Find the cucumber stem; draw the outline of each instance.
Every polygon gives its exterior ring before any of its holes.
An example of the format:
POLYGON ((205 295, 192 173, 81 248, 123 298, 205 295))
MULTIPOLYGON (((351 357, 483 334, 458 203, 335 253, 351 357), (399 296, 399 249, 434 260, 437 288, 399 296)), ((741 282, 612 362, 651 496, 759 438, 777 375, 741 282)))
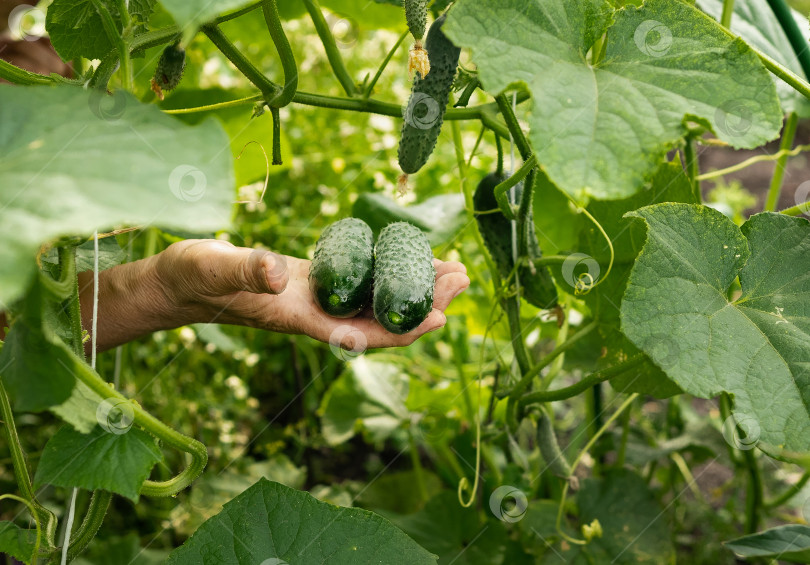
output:
POLYGON ((353 80, 349 74, 332 33, 328 26, 320 6, 318 0, 304 0, 304 4, 308 11, 326 52, 327 58, 334 73, 347 95, 351 97, 356 94, 356 88, 353 80))
MULTIPOLYGON (((298 85, 298 72, 296 62, 291 47, 282 27, 277 7, 276 0, 266 0, 261 4, 267 28, 275 46, 282 64, 284 75, 284 86, 274 99, 266 101, 269 106, 277 108, 285 106, 292 101, 298 85)), ((279 164, 276 160, 274 150, 274 164, 279 164)))
POLYGON ((787 161, 789 157, 789 152, 794 140, 797 127, 798 119, 796 112, 790 112, 785 122, 780 143, 780 155, 775 165, 774 170, 770 184, 764 211, 775 211, 781 192, 787 161))

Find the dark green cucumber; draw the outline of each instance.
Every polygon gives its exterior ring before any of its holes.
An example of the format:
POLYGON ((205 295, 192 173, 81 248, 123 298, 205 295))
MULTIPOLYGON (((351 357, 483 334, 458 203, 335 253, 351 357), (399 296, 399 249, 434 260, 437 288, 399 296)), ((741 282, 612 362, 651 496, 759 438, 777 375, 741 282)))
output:
POLYGON ((420 40, 424 37, 427 21, 427 0, 403 0, 403 4, 405 12, 407 24, 410 32, 415 40, 420 40))
POLYGON ((186 60, 186 54, 184 49, 179 46, 179 42, 166 47, 163 51, 156 67, 153 79, 155 85, 162 91, 171 91, 179 85, 184 71, 186 60))
POLYGON ((350 317, 355 315, 368 304, 371 296, 374 261, 374 248, 372 231, 366 223, 356 218, 346 218, 326 227, 317 243, 309 274, 309 283, 310 289, 319 305, 327 314, 337 317, 350 317))
POLYGON ((426 77, 416 75, 408 105, 404 112, 404 120, 398 152, 399 165, 405 174, 416 173, 427 161, 434 149, 440 133, 449 96, 457 69, 460 51, 444 34, 441 29, 446 15, 442 15, 433 22, 428 32, 425 47, 428 52, 430 71, 426 77))
POLYGON ((433 265, 433 255, 427 238, 421 230, 406 222, 398 222, 387 225, 380 233, 376 246, 376 254, 374 272, 374 284, 373 307, 375 317, 384 328, 393 333, 404 334, 419 326, 432 310, 435 279, 435 269, 433 265))
MULTIPOLYGON (((478 226, 488 250, 502 277, 508 277, 512 272, 514 265, 512 250, 512 231, 511 222, 499 211, 492 213, 476 215, 478 226)), ((553 307, 557 302, 557 291, 548 269, 544 267, 537 267, 533 274, 530 266, 521 266, 517 272, 524 298, 531 304, 539 308, 546 309, 553 307)), ((480 182, 473 196, 474 208, 476 212, 489 211, 499 208, 494 193, 495 187, 507 178, 492 172, 480 182)), ((543 256, 533 226, 532 212, 530 208, 528 222, 529 234, 529 257, 533 259, 543 256)), ((516 202, 520 202, 524 185, 520 182, 515 188, 516 202)))
POLYGON ((570 477, 572 474, 572 470, 558 443, 550 417, 545 410, 541 410, 541 416, 537 428, 537 442, 542 456, 545 461, 546 467, 560 477, 570 477))

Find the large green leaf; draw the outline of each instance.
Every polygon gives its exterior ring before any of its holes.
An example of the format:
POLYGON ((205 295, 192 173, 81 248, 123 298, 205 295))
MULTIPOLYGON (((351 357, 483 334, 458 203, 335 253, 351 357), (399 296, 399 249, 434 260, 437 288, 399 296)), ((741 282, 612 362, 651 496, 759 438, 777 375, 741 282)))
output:
MULTIPOLYGON (((769 5, 767 0, 737 0, 734 4, 734 8, 731 24, 731 31, 737 34, 749 44, 790 69, 803 78, 804 73, 784 32, 769 5)), ((802 118, 810 115, 810 102, 793 88, 783 81, 774 76, 778 95, 785 111, 797 111, 802 118)), ((723 0, 697 0, 696 5, 704 11, 719 21, 722 13, 723 0)), ((804 35, 806 40, 810 40, 808 20, 798 12, 792 10, 793 16, 804 35)))
POLYGON ((15 559, 29 564, 33 554, 36 537, 36 531, 32 529, 24 529, 11 522, 5 521, 0 521, 0 553, 5 553, 15 559))
POLYGON ((48 484, 64 487, 78 487, 90 490, 102 489, 122 495, 134 501, 138 500, 140 489, 155 464, 163 457, 153 437, 138 428, 107 430, 98 425, 88 434, 82 434, 68 426, 63 426, 46 444, 37 468, 34 481, 37 486, 48 484))
POLYGON ((696 119, 710 126, 718 137, 734 147, 756 147, 777 136, 781 122, 781 112, 773 81, 750 48, 741 40, 730 37, 714 20, 685 2, 674 0, 651 0, 638 9, 630 5, 614 14, 605 0, 460 0, 452 9, 444 30, 455 43, 472 49, 482 83, 490 93, 497 93, 514 83, 524 83, 535 98, 529 120, 531 139, 539 160, 554 183, 577 198, 589 195, 604 199, 624 198, 637 191, 668 149, 684 135, 684 118, 696 119), (586 62, 586 52, 607 31, 605 58, 595 67, 586 62))
POLYGON ((262 478, 254 485, 225 505, 221 513, 205 522, 183 546, 172 552, 167 565, 245 565, 295 563, 311 565, 367 565, 383 563, 406 563, 413 565, 435 564, 437 559, 385 519, 368 511, 354 508, 339 507, 319 501, 310 495, 262 478))
MULTIPOLYGON (((47 7, 46 27, 53 45, 63 60, 69 61, 79 57, 90 59, 101 59, 117 47, 110 40, 104 28, 102 19, 92 0, 55 0, 47 7)), ((134 25, 133 32, 137 34, 143 31, 155 4, 155 0, 130 0, 126 5, 134 25)), ((119 9, 122 3, 114 0, 97 0, 111 15, 117 32, 121 34, 123 26, 119 9)))
POLYGON ((810 224, 807 220, 769 213, 755 215, 741 229, 719 212, 703 206, 670 203, 646 207, 629 214, 647 222, 648 238, 631 273, 621 312, 623 333, 654 360, 681 388, 698 397, 709 398, 726 391, 734 396, 735 408, 752 438, 796 450, 810 449, 810 376, 807 371, 810 346, 810 224), (731 303, 727 297, 728 290, 738 274, 743 294, 731 303))
POLYGON ((60 235, 79 233, 87 234, 122 223, 159 225, 198 232, 226 228, 230 222, 230 202, 234 199, 232 158, 225 150, 230 145, 220 126, 211 120, 191 128, 120 91, 113 96, 73 87, 20 87, 0 84, 0 235, 5 243, 0 251, 0 301, 7 303, 20 295, 35 267, 34 257, 42 244, 60 235))
POLYGON ((738 538, 725 543, 725 546, 744 558, 769 557, 775 559, 796 563, 810 563, 810 526, 796 524, 781 526, 738 538))
POLYGON ((324 396, 319 410, 324 438, 331 446, 345 442, 359 431, 363 432, 372 443, 384 440, 410 416, 405 404, 408 395, 408 378, 396 365, 376 361, 360 356, 349 363, 346 371, 330 387, 324 396))

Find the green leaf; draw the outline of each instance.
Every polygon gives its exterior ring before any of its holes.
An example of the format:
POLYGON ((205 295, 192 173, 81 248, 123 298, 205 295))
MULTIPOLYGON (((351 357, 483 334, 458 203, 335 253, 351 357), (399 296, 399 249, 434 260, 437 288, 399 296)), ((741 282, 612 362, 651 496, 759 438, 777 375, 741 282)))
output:
POLYGON ((458 501, 458 494, 454 491, 444 491, 429 501, 421 511, 403 517, 387 513, 383 514, 426 549, 438 555, 440 563, 452 563, 456 565, 502 565, 507 538, 502 522, 492 521, 482 523, 475 509, 462 508, 458 501))
POLYGON ((233 195, 233 167, 225 134, 215 122, 208 121, 191 128, 119 90, 114 96, 67 86, 49 88, 0 85, 0 236, 5 242, 0 253, 0 301, 7 303, 19 297, 35 268, 35 255, 43 243, 63 234, 86 234, 121 224, 155 224, 167 227, 200 231, 221 229, 228 226, 233 195))
POLYGON ((404 402, 408 396, 408 378, 397 365, 371 360, 364 356, 360 356, 350 362, 345 372, 329 388, 323 398, 318 411, 321 417, 323 435, 329 445, 337 445, 346 441, 359 431, 363 431, 370 442, 379 442, 385 439, 410 416, 404 402))
POLYGON ((810 563, 810 526, 795 524, 778 527, 738 538, 724 543, 727 548, 744 558, 765 557, 796 563, 810 563))
MULTIPOLYGON (((55 0, 47 7, 46 28, 54 47, 64 61, 69 61, 78 57, 84 57, 88 59, 101 59, 117 47, 109 39, 103 26, 102 19, 93 3, 97 1, 107 9, 112 17, 118 32, 121 33, 123 27, 118 6, 122 4, 115 0, 55 0)), ((145 31, 145 25, 154 8, 155 0, 128 0, 128 9, 134 24, 132 34, 138 34, 145 31)))
POLYGON ((5 387, 17 411, 40 411, 63 403, 70 397, 76 381, 74 376, 82 362, 67 345, 56 336, 52 328, 43 322, 43 310, 48 299, 44 289, 37 278, 27 294, 23 310, 8 332, 0 354, 0 372, 5 387))
POLYGON ((353 216, 362 219, 369 225, 376 236, 387 224, 399 221, 406 221, 420 228, 427 236, 432 247, 437 247, 453 239, 465 224, 464 197, 459 194, 449 194, 434 196, 421 203, 408 206, 401 206, 394 200, 382 194, 365 192, 359 195, 353 206, 353 216))
POLYGON ((252 565, 264 563, 303 563, 314 565, 367 565, 383 563, 407 563, 411 565, 435 564, 437 559, 382 517, 361 509, 338 507, 319 501, 310 495, 262 478, 254 485, 225 505, 221 513, 205 522, 184 545, 171 553, 167 565, 252 565))
MULTIPOLYGON (((791 70, 800 77, 804 77, 804 72, 795 55, 792 47, 768 3, 767 0, 735 0, 731 23, 731 31, 737 34, 749 44, 791 70)), ((793 88, 777 77, 773 76, 782 107, 786 112, 795 111, 802 117, 810 117, 810 102, 793 88)), ((697 0, 696 5, 719 22, 722 13, 723 0, 697 0)), ((810 40, 808 19, 796 11, 791 10, 798 27, 804 35, 806 40, 810 40)))
POLYGON ((91 490, 101 489, 116 493, 137 502, 142 484, 148 478, 153 466, 162 459, 162 455, 153 437, 140 429, 106 426, 114 431, 108 431, 100 426, 95 427, 89 434, 82 434, 64 425, 46 444, 37 468, 34 482, 37 487, 46 484, 68 488, 77 487, 91 490))
POLYGON ((752 439, 798 451, 810 449, 810 424, 807 361, 810 354, 810 225, 805 219, 770 213, 756 214, 741 228, 712 208, 682 204, 658 204, 628 214, 646 221, 649 236, 631 273, 622 305, 621 320, 624 334, 657 363, 685 392, 708 399, 725 391, 733 395, 738 423, 742 417, 752 439), (743 294, 731 303, 726 294, 738 274, 743 294))
MULTIPOLYGON (((104 400, 84 383, 76 379, 69 397, 61 404, 49 406, 49 410, 68 423, 77 431, 83 434, 89 433, 98 423, 97 416, 98 408, 104 400)), ((46 383, 41 379, 39 382, 46 383)))
POLYGON ((773 81, 751 49, 741 40, 730 37, 714 20, 688 4, 677 0, 650 0, 640 8, 629 6, 614 13, 605 0, 460 0, 452 9, 444 30, 456 44, 471 48, 483 86, 491 93, 499 93, 512 84, 525 84, 535 99, 528 119, 532 144, 551 181, 579 200, 588 194, 605 200, 630 196, 642 187, 645 177, 685 133, 684 122, 687 117, 710 126, 717 136, 734 147, 754 148, 778 135, 782 116, 773 81), (607 43, 604 59, 594 67, 585 60, 589 48, 606 31, 607 43))
MULTIPOLYGON (((425 505, 420 496, 414 496, 414 485, 418 484, 418 479, 414 471, 401 471, 399 472, 387 472, 368 484, 359 492, 354 502, 358 505, 374 511, 387 511, 398 514, 410 514, 418 511, 425 505)), ((421 470, 422 476, 428 496, 438 494, 442 489, 442 480, 435 474, 426 470, 421 470)))
POLYGON ((176 23, 182 30, 184 44, 189 44, 200 26, 214 19, 221 14, 235 10, 250 4, 252 0, 159 0, 168 13, 173 17, 176 23))
POLYGON ((585 480, 576 498, 579 510, 578 523, 588 524, 597 519, 603 528, 603 536, 594 539, 586 546, 572 546, 568 549, 558 549, 544 554, 543 564, 566 563, 573 565, 583 565, 591 563, 611 563, 616 565, 645 563, 658 565, 675 564, 676 557, 667 516, 644 480, 631 470, 609 470, 604 478, 590 478, 585 480))
POLYGON ((5 553, 15 559, 23 562, 27 564, 31 562, 31 558, 33 554, 36 538, 36 531, 32 529, 24 529, 11 522, 5 521, 0 521, 0 553, 5 553))

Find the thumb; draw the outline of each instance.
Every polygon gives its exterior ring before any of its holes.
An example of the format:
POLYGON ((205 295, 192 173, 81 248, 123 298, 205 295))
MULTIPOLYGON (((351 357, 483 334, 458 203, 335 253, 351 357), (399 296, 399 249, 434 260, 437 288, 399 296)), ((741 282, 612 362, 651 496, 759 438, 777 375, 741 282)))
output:
POLYGON ((282 255, 266 250, 229 246, 221 246, 210 256, 209 271, 214 280, 212 282, 222 294, 226 294, 238 291, 246 291, 261 294, 267 293, 274 294, 280 293, 286 288, 289 278, 286 259, 282 255))

